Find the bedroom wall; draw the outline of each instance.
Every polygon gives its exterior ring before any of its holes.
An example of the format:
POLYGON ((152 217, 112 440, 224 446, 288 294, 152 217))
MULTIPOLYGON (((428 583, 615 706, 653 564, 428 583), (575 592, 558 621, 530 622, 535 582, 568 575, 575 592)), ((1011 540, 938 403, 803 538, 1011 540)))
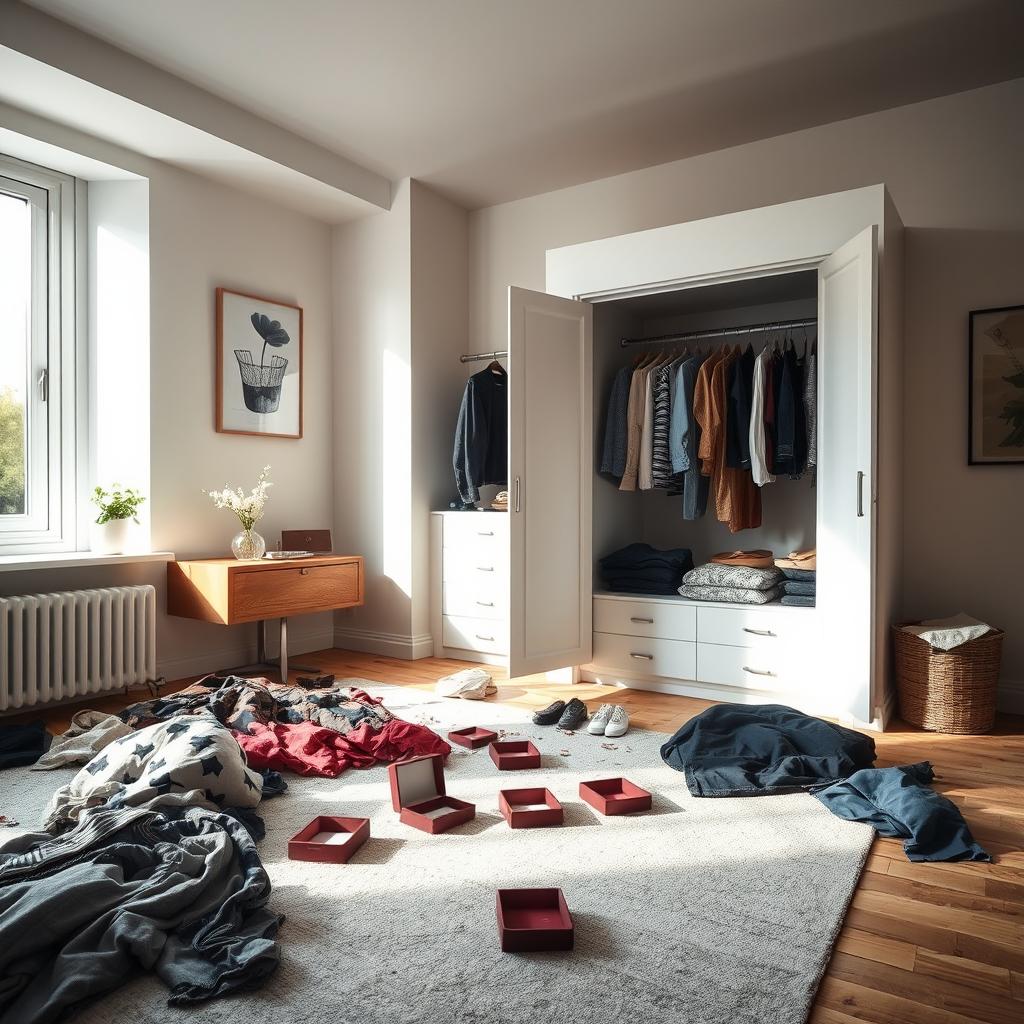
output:
POLYGON ((1004 699, 1024 710, 1024 605, 1018 600, 1024 553, 1019 541, 1024 468, 966 465, 967 367, 966 320, 969 309, 1024 303, 1024 142, 1020 130, 1024 79, 861 117, 647 169, 477 211, 470 216, 469 334, 478 349, 504 347, 507 285, 543 289, 547 248, 882 182, 888 186, 906 226, 904 502, 903 557, 905 616, 930 617, 965 610, 1007 630, 1003 675, 1004 699))
MULTIPOLYGON (((273 545, 283 528, 329 527, 333 520, 330 227, 311 218, 30 115, 13 111, 4 121, 10 128, 146 177, 149 183, 150 396, 148 509, 154 550, 171 550, 180 558, 226 554, 238 523, 229 512, 215 510, 202 489, 218 489, 229 483, 250 489, 263 465, 271 464, 273 485, 261 531, 273 545), (214 288, 219 285, 291 301, 304 307, 305 431, 301 441, 217 434, 214 429, 214 288)), ((227 627, 166 616, 163 564, 129 566, 1 573, 0 593, 25 593, 133 582, 153 582, 158 588, 158 670, 169 679, 254 660, 255 626, 227 627)), ((334 635, 330 614, 294 619, 289 637, 291 654, 330 646, 334 635)), ((120 427, 136 446, 147 425, 136 429, 127 414, 120 427)))

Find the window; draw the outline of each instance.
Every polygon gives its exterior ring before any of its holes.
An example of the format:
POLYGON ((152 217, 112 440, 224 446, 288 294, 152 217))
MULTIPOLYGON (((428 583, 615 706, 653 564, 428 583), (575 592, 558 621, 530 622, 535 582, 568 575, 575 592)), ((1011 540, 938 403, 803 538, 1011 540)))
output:
POLYGON ((0 554, 76 548, 76 505, 77 419, 80 414, 76 351, 75 273, 76 182, 68 176, 0 157, 0 554))

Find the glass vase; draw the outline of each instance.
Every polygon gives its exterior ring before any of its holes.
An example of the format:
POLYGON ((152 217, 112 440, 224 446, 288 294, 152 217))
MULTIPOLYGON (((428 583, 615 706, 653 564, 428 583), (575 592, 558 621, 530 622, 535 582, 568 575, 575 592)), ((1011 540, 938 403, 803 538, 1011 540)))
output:
POLYGON ((266 543, 263 537, 253 529, 244 529, 232 539, 231 548, 235 558, 239 560, 258 560, 264 556, 266 549, 266 543))

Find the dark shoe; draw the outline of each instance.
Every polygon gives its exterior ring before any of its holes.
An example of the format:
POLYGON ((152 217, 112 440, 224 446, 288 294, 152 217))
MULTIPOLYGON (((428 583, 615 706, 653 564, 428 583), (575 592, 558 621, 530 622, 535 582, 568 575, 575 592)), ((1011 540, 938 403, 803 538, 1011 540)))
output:
POLYGON ((587 706, 580 700, 573 697, 568 703, 557 723, 557 728, 568 731, 575 731, 589 717, 587 706))
POLYGON ((532 720, 535 724, 542 725, 551 725, 557 722, 566 706, 565 702, 561 700, 557 700, 546 708, 535 713, 532 720))

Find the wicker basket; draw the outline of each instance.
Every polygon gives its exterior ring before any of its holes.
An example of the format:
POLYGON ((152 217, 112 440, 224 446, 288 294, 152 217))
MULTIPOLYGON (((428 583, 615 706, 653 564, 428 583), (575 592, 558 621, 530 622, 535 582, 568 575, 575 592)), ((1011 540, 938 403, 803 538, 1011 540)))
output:
POLYGON ((991 730, 995 720, 997 688, 1003 638, 1003 631, 994 629, 949 651, 937 650, 921 638, 895 625, 893 629, 895 648, 896 678, 900 717, 909 724, 933 731, 954 734, 981 734, 991 730))

